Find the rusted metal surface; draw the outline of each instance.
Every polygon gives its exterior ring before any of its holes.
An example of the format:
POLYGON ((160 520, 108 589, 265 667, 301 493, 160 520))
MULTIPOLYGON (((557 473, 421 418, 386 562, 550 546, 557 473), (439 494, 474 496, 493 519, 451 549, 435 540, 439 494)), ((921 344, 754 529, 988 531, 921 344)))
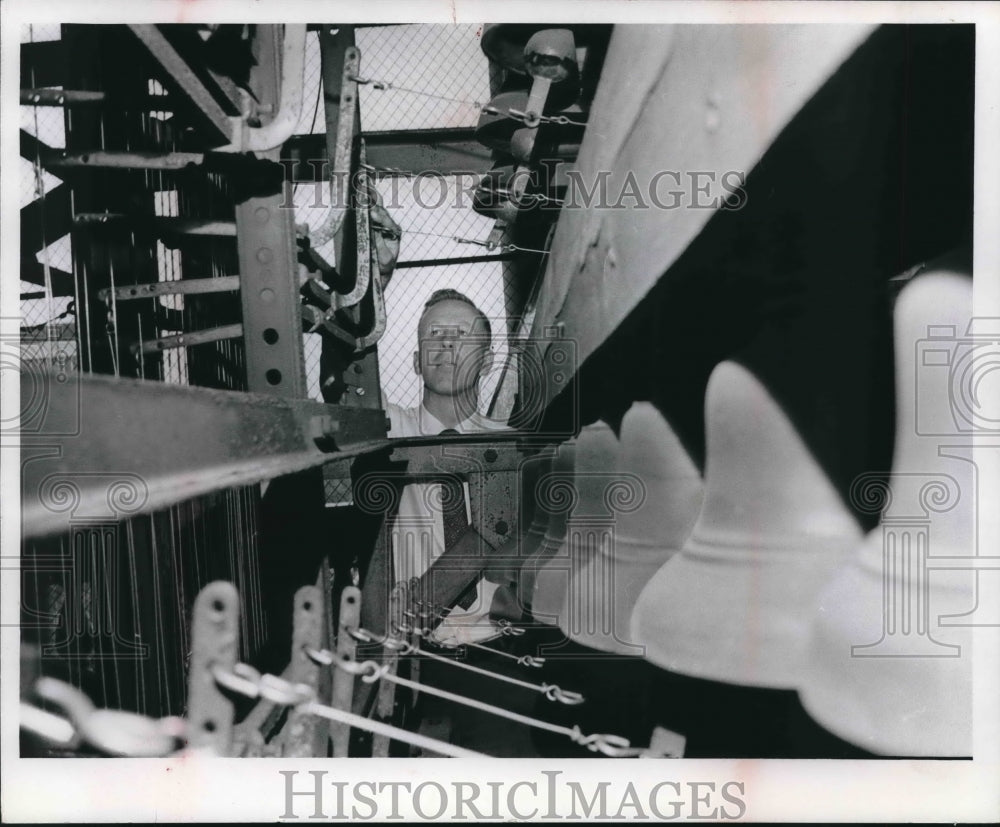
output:
POLYGON ((21 396, 26 413, 21 420, 23 533, 27 538, 68 530, 75 513, 104 514, 111 521, 146 513, 209 491, 244 485, 321 465, 324 461, 387 448, 384 413, 260 395, 99 376, 27 371, 21 373, 21 396))
POLYGON ((185 294, 203 294, 238 290, 240 286, 239 276, 221 276, 217 278, 192 279, 121 286, 101 289, 98 294, 102 300, 106 300, 113 294, 117 302, 167 295, 185 294))
POLYGON ((221 757, 232 754, 234 705, 217 684, 213 675, 214 667, 231 673, 237 661, 238 646, 239 596, 234 586, 227 582, 217 581, 206 586, 197 597, 193 608, 191 633, 192 647, 190 664, 187 713, 189 746, 194 749, 205 749, 221 757))
MULTIPOLYGON (((407 484, 440 481, 446 477, 456 476, 469 481, 470 528, 455 544, 435 560, 434 565, 411 588, 410 602, 419 600, 444 606, 451 605, 458 596, 485 571, 492 579, 511 580, 523 561, 519 556, 517 539, 519 535, 518 474, 528 454, 519 441, 522 435, 498 431, 495 438, 484 442, 482 434, 412 438, 392 441, 392 461, 406 463, 405 470, 376 470, 363 475, 354 483, 357 501, 384 504, 388 520, 396 501, 394 496, 381 496, 391 488, 400 489, 407 484)), ((376 577, 373 588, 385 588, 376 577)))
POLYGON ((368 292, 373 272, 377 272, 377 261, 373 262, 370 220, 370 211, 367 206, 374 192, 369 171, 362 166, 366 164, 365 142, 361 139, 359 149, 359 168, 356 175, 356 189, 353 194, 356 229, 355 245, 356 249, 355 271, 356 275, 354 285, 350 291, 344 294, 338 293, 333 294, 334 303, 337 308, 351 307, 360 303, 368 292))
MULTIPOLYGON (((308 649, 317 650, 324 648, 324 597, 320 589, 315 586, 304 586, 295 593, 294 603, 292 648, 287 677, 292 683, 308 685, 316 694, 317 700, 324 703, 329 691, 330 677, 329 670, 319 665, 306 654, 308 649)), ((283 747, 282 755, 292 757, 326 757, 329 726, 327 720, 291 709, 282 736, 283 747)))
MULTIPOLYGON (((347 630, 360 627, 361 592, 356 586, 348 586, 342 589, 337 629, 336 652, 337 660, 349 662, 356 660, 356 643, 347 630)), ((355 683, 354 675, 346 670, 336 669, 333 676, 333 681, 331 705, 345 711, 352 711, 355 683)), ((331 723, 330 730, 333 757, 348 757, 350 734, 350 727, 341 723, 331 723)))
POLYGON ((210 329, 162 337, 133 344, 129 348, 134 355, 140 353, 147 354, 155 353, 165 350, 188 347, 215 341, 237 338, 243 336, 243 326, 239 324, 232 324, 210 329))

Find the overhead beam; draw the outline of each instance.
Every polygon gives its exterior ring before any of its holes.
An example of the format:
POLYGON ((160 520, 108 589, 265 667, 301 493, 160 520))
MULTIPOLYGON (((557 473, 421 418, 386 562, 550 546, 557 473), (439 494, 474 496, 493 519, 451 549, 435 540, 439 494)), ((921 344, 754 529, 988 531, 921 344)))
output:
POLYGON ((68 530, 73 520, 100 515, 112 521, 151 512, 208 492, 250 484, 318 466, 326 461, 386 447, 384 412, 331 406, 309 400, 291 400, 268 395, 225 391, 89 374, 71 374, 63 379, 34 365, 21 370, 21 398, 25 405, 21 423, 23 536, 36 537, 68 530))
MULTIPOLYGON (((474 139, 474 130, 465 128, 373 132, 363 133, 367 147, 368 163, 376 168, 375 177, 391 174, 380 170, 398 170, 411 176, 421 173, 447 175, 462 173, 482 174, 491 168, 494 162, 490 150, 474 139)), ((330 175, 330 165, 325 163, 325 135, 298 135, 287 142, 282 156, 293 162, 291 169, 293 179, 298 182, 328 180, 330 175)))
POLYGON ((169 85, 177 89, 193 106, 201 121, 209 130, 207 137, 210 143, 217 145, 230 144, 233 140, 234 127, 231 118, 187 62, 164 35, 158 26, 149 24, 129 25, 130 29, 146 48, 165 73, 164 78, 169 85))

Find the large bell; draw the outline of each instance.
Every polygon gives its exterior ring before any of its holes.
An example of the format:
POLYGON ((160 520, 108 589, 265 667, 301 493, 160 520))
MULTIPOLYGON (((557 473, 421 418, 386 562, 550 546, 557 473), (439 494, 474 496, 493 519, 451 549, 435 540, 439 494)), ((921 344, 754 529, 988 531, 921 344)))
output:
POLYGON ((893 469, 886 486, 884 477, 865 476, 856 480, 851 493, 860 507, 882 511, 881 523, 820 595, 810 647, 811 655, 800 694, 803 706, 817 722, 840 737, 875 753, 911 756, 971 756, 971 628, 948 624, 975 606, 975 491, 969 437, 959 433, 948 383, 961 359, 972 308, 972 282, 961 271, 939 269, 916 277, 900 294, 894 310, 897 420, 893 469))
POLYGON ((711 374, 706 393, 706 487, 701 511, 687 543, 652 578, 642 594, 634 616, 633 639, 645 647, 647 660, 674 672, 710 680, 765 688, 788 689, 798 687, 811 607, 821 586, 861 537, 859 527, 778 403, 749 369, 730 361, 719 364, 711 374))
POLYGON ((566 486, 561 476, 552 480, 552 488, 539 494, 548 498, 551 510, 568 514, 562 528, 557 521, 550 524, 550 542, 557 546, 547 562, 538 572, 531 598, 532 614, 539 622, 557 626, 564 609, 572 573, 585 567, 593 550, 592 544, 568 542, 571 534, 580 531, 581 524, 606 518, 608 513, 603 494, 608 481, 608 472, 614 465, 619 445, 617 437, 607 423, 599 421, 582 428, 572 451, 574 467, 571 485, 566 486))
POLYGON ((518 593, 522 606, 531 612, 537 577, 561 546, 565 535, 567 516, 572 504, 574 488, 573 476, 575 447, 575 440, 571 439, 552 449, 547 462, 535 482, 533 491, 534 511, 530 525, 523 537, 520 553, 525 559, 519 574, 518 593))
POLYGON ((701 474, 666 420, 650 402, 635 403, 623 419, 617 472, 607 479, 602 495, 611 514, 609 541, 596 544, 596 552, 585 567, 573 573, 567 606, 560 616, 560 626, 569 639, 593 649, 623 655, 643 655, 643 649, 630 633, 631 618, 640 593, 653 574, 679 549, 688 536, 699 512, 703 491, 701 474))

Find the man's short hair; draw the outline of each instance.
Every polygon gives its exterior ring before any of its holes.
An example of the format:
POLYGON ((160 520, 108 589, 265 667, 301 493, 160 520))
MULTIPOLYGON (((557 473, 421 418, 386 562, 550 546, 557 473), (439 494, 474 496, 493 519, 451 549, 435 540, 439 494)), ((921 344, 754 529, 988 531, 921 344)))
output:
POLYGON ((473 308, 482 320, 486 335, 491 338, 492 336, 492 329, 489 319, 469 297, 459 291, 449 288, 443 288, 433 292, 425 303, 421 316, 421 320, 424 314, 433 306, 443 301, 450 300, 463 302, 473 308))

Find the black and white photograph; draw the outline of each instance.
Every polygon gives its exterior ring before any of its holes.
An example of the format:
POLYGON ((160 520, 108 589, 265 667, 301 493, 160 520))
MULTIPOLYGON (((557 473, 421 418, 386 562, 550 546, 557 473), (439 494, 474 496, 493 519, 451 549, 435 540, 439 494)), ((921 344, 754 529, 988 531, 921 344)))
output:
POLYGON ((2 18, 0 366, 2 461, 2 810, 3 822, 434 821, 995 821, 1000 819, 1000 516, 1000 4, 712 2, 168 2, 90 4, 4 0, 2 18))

